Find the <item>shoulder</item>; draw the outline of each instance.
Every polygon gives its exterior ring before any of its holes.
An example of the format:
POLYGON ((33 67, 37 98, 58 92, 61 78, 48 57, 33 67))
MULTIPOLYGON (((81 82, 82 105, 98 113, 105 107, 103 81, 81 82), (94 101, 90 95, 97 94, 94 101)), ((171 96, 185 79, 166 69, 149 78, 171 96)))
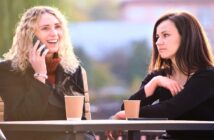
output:
POLYGON ((196 79, 199 78, 204 78, 208 80, 208 79, 213 80, 214 80, 214 67, 206 67, 208 68, 201 69, 194 73, 192 76, 193 80, 195 77, 196 79))
POLYGON ((147 74, 147 77, 154 77, 159 75, 166 76, 167 74, 166 75, 166 70, 165 69, 161 69, 159 70, 155 70, 147 74))
POLYGON ((11 61, 7 60, 8 61, 2 60, 0 62, 0 70, 1 72, 6 71, 11 71, 12 69, 11 65, 11 61))
POLYGON ((214 67, 206 67, 206 68, 198 70, 195 74, 196 75, 214 75, 214 67))
POLYGON ((74 72, 69 74, 72 76, 79 75, 81 74, 81 66, 78 66, 74 72))
POLYGON ((86 73, 85 69, 81 66, 78 66, 76 70, 74 71, 76 72, 72 72, 66 73, 68 77, 69 75, 71 79, 79 80, 83 78, 82 77, 83 73, 87 74, 86 73))
POLYGON ((14 83, 12 84, 16 84, 20 83, 20 75, 21 77, 20 73, 16 72, 12 67, 11 65, 11 61, 1 61, 0 64, 0 74, 1 80, 0 82, 5 84, 9 82, 10 84, 14 83))

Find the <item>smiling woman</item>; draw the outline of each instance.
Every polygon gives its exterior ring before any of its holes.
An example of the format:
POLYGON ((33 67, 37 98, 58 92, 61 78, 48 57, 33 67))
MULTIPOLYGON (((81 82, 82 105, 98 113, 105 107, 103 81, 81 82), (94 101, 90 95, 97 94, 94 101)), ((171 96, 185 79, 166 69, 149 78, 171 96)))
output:
POLYGON ((35 34, 39 39, 47 48, 49 50, 47 55, 46 58, 50 58, 53 57, 53 54, 58 52, 60 44, 59 44, 61 40, 63 35, 62 26, 59 20, 54 16, 50 14, 46 13, 44 14, 42 14, 38 22, 38 25, 36 29, 35 34))
MULTIPOLYGON (((29 9, 24 13, 16 29, 15 35, 13 39, 13 43, 9 52, 4 55, 5 59, 0 62, 0 95, 4 103, 4 120, 9 121, 41 120, 66 120, 65 109, 64 96, 69 95, 73 96, 77 93, 85 96, 85 105, 88 104, 83 109, 82 119, 90 119, 88 106, 89 102, 88 92, 86 88, 88 87, 87 83, 86 72, 79 62, 73 51, 73 48, 70 42, 68 32, 66 20, 59 10, 51 7, 43 6, 37 6, 29 9)), ((63 140, 70 139, 66 133, 54 133, 45 132, 41 133, 33 132, 5 132, 7 139, 12 140, 63 140)), ((85 135, 85 139, 93 140, 95 135, 86 133, 85 135)))

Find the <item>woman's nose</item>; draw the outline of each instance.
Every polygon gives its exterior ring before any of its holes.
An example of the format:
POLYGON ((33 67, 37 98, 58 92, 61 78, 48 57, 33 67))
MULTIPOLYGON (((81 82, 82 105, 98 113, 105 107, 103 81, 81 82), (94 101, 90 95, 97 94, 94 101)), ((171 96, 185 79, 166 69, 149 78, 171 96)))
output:
POLYGON ((50 30, 50 35, 54 36, 57 35, 57 30, 54 28, 50 30))
POLYGON ((163 40, 159 37, 156 41, 156 45, 161 45, 163 42, 163 40))

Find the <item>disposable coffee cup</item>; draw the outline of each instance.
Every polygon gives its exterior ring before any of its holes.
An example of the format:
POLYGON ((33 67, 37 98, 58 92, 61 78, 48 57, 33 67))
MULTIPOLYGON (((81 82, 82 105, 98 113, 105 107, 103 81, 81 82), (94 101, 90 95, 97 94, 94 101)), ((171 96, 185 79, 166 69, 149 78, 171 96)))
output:
POLYGON ((83 111, 84 96, 69 96, 68 95, 64 96, 65 98, 65 104, 66 116, 67 120, 81 120, 83 111))
POLYGON ((124 100, 125 115, 127 120, 131 118, 139 118, 139 114, 140 104, 140 100, 124 100))

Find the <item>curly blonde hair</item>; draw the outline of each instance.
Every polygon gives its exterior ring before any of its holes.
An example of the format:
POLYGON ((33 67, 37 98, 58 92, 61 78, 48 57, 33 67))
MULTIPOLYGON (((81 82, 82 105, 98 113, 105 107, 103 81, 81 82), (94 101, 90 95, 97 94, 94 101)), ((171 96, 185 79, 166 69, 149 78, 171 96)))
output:
POLYGON ((34 33, 35 32, 38 19, 40 18, 42 14, 46 13, 50 14, 54 16, 58 19, 62 26, 63 34, 62 42, 58 52, 59 57, 61 58, 61 62, 60 63, 61 65, 67 73, 74 73, 80 64, 80 62, 75 55, 73 50, 73 46, 71 44, 68 32, 67 23, 66 19, 65 18, 58 9, 52 7, 46 6, 36 6, 27 10, 22 16, 20 21, 17 26, 14 37, 13 36, 13 41, 11 49, 6 53, 4 55, 5 60, 11 60, 12 62, 12 68, 17 71, 25 72, 26 69, 31 66, 28 60, 28 56, 30 48, 32 45, 32 41, 34 33))

